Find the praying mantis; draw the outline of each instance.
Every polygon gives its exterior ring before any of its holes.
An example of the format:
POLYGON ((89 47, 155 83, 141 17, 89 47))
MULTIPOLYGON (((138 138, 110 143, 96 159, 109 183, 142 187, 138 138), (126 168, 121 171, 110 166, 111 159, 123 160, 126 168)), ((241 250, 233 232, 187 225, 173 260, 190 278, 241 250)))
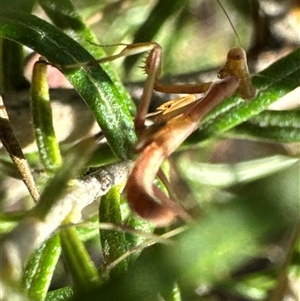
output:
POLYGON ((255 94, 255 89, 251 82, 251 78, 248 70, 245 51, 240 48, 233 48, 228 53, 226 63, 219 73, 220 81, 215 83, 206 83, 198 85, 173 85, 165 86, 159 82, 162 62, 162 49, 160 45, 154 42, 126 45, 122 51, 118 54, 85 63, 73 65, 56 65, 57 68, 76 68, 86 64, 90 65, 107 62, 123 57, 145 52, 149 53, 145 65, 147 77, 140 103, 134 121, 136 133, 138 138, 134 150, 137 154, 137 159, 131 172, 124 190, 127 197, 130 208, 140 216, 151 221, 157 226, 164 226, 173 222, 177 216, 186 221, 190 222, 191 218, 180 205, 176 203, 153 184, 156 174, 163 178, 160 168, 162 162, 174 152, 191 133, 196 130, 203 117, 216 106, 231 95, 237 90, 241 97, 245 99, 251 99, 255 94), (145 124, 153 90, 169 93, 182 93, 191 94, 206 93, 203 98, 197 98, 192 95, 170 103, 158 109, 152 126, 148 127, 145 124))
POLYGON ((246 100, 251 99, 255 96, 255 88, 252 84, 248 69, 245 51, 241 48, 233 48, 228 53, 226 63, 219 73, 220 81, 193 85, 176 85, 164 86, 159 81, 162 59, 162 49, 159 44, 153 42, 149 43, 140 43, 128 45, 118 54, 100 59, 94 63, 102 63, 122 57, 149 51, 145 66, 147 77, 141 99, 134 122, 138 139, 134 150, 138 156, 124 189, 130 208, 139 216, 154 223, 158 227, 169 225, 178 217, 188 222, 192 220, 189 214, 180 206, 153 184, 157 174, 165 184, 167 181, 160 168, 163 161, 173 153, 191 133, 195 131, 204 116, 236 91, 246 100), (161 107, 159 107, 152 126, 146 127, 145 123, 153 90, 169 93, 205 93, 204 97, 197 99, 192 95, 169 102, 161 107))

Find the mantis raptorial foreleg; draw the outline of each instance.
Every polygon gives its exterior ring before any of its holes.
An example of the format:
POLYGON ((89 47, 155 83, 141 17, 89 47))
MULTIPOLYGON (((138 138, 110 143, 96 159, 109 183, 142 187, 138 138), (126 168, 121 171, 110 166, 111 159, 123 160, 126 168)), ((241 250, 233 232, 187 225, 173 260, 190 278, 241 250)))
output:
POLYGON ((239 81, 236 76, 230 76, 217 83, 212 84, 209 90, 205 96, 201 101, 196 101, 194 106, 182 115, 177 118, 173 118, 168 121, 164 127, 151 136, 147 142, 142 145, 138 145, 140 153, 130 175, 125 188, 125 192, 130 206, 137 214, 144 218, 153 222, 157 226, 164 226, 171 223, 177 215, 185 220, 190 220, 189 215, 178 205, 171 200, 153 184, 156 175, 164 159, 174 152, 189 135, 198 128, 198 124, 207 113, 213 108, 234 93, 238 87, 239 81), (156 202, 158 198, 162 203, 156 202))

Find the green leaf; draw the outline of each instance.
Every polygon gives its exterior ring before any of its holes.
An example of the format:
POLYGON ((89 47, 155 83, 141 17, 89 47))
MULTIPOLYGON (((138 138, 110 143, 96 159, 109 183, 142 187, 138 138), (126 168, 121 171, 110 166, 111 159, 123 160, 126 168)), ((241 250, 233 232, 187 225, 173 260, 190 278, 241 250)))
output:
POLYGON ((73 291, 72 287, 68 286, 67 286, 60 289, 50 291, 47 295, 46 299, 44 300, 49 301, 65 301, 70 299, 73 295, 73 291))
POLYGON ((227 187, 257 180, 285 169, 296 163, 298 159, 280 155, 272 156, 235 163, 225 164, 218 164, 194 162, 190 165, 190 160, 184 157, 178 161, 178 166, 181 173, 191 186, 200 191, 194 191, 195 194, 201 195, 202 192, 201 185, 208 185, 222 187, 227 187))
POLYGON ((21 286, 26 292, 28 296, 34 300, 44 300, 46 296, 52 277, 53 273, 61 252, 59 236, 56 233, 45 242, 42 245, 32 256, 28 262, 24 273, 22 281, 21 286))
MULTIPOLYGON (((115 230, 100 230, 100 237, 104 260, 104 266, 107 266, 124 254, 127 250, 127 243, 125 233, 115 230)), ((118 225, 122 225, 122 220, 120 206, 120 187, 113 187, 106 195, 101 198, 100 206, 99 211, 99 221, 103 223, 112 223, 118 225)), ((127 269, 127 260, 123 260, 110 272, 110 276, 115 276, 124 273, 127 269)))
POLYGON ((253 78, 253 82, 257 89, 257 95, 252 101, 243 101, 239 96, 235 95, 225 101, 211 112, 204 118, 200 128, 187 139, 185 143, 189 144, 198 142, 210 136, 214 133, 222 133, 227 131, 256 115, 267 109, 269 105, 278 100, 292 90, 299 86, 300 82, 300 67, 299 62, 300 52, 300 48, 294 51, 294 52, 279 60, 265 70, 258 74, 253 78))
POLYGON ((48 59, 53 64, 57 66, 61 66, 62 71, 88 105, 106 137, 114 153, 120 158, 126 159, 132 156, 131 150, 136 138, 131 115, 117 88, 109 77, 99 65, 87 66, 82 66, 78 68, 64 68, 64 66, 93 61, 92 55, 76 42, 57 28, 50 24, 32 15, 26 14, 19 12, 5 12, 0 14, 0 36, 20 43, 34 50, 48 59))
POLYGON ((0 87, 1 95, 3 92, 16 91, 28 86, 28 84, 24 77, 23 72, 23 48, 21 45, 9 40, 2 39, 0 42, 0 55, 1 59, 0 70, 0 87))
POLYGON ((129 263, 131 263, 135 261, 140 255, 142 251, 142 247, 139 251, 136 246, 142 245, 147 241, 147 237, 139 234, 142 233, 152 233, 155 229, 154 225, 150 222, 139 217, 133 214, 129 217, 129 218, 127 222, 127 226, 134 229, 139 232, 135 234, 133 233, 126 233, 126 239, 128 247, 128 250, 134 250, 130 256, 128 258, 129 263))
MULTIPOLYGON (((54 1, 48 0, 38 0, 39 3, 47 14, 53 23, 59 28, 64 31, 75 40, 78 42, 95 57, 99 58, 107 55, 106 54, 103 47, 95 45, 93 44, 101 44, 94 33, 84 22, 71 1, 67 0, 54 1)), ((114 71, 110 64, 102 64, 101 66, 103 69, 109 76, 112 80, 122 98, 122 100, 133 114, 135 111, 135 106, 132 101, 126 89, 120 80, 118 76, 114 71)))
POLYGON ((61 244, 64 256, 66 260, 74 282, 74 288, 77 290, 82 290, 87 291, 91 287, 97 284, 101 284, 101 281, 96 268, 89 255, 83 243, 80 239, 76 231, 75 227, 66 224, 66 227, 63 227, 60 231, 61 244))
POLYGON ((50 102, 49 89, 48 85, 47 72, 47 65, 43 62, 39 62, 35 64, 32 77, 31 96, 31 104, 33 120, 36 138, 40 156, 45 168, 49 172, 54 172, 62 164, 62 160, 58 143, 55 134, 52 119, 52 110, 50 102))
POLYGON ((278 141, 287 143, 292 142, 300 142, 300 110, 291 110, 289 111, 265 111, 238 126, 234 129, 234 133, 255 137, 278 141))

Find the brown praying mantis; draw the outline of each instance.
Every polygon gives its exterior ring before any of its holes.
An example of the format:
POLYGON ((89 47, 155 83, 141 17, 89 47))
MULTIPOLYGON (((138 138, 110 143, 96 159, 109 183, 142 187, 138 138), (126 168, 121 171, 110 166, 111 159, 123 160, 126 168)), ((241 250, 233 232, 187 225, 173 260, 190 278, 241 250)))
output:
POLYGON ((159 82, 162 60, 162 51, 161 46, 154 42, 149 43, 140 43, 128 45, 118 54, 100 59, 94 62, 102 63, 123 57, 145 52, 149 52, 146 62, 145 69, 147 77, 135 120, 135 126, 138 139, 134 150, 139 154, 131 172, 124 190, 130 207, 133 211, 143 218, 152 222, 157 226, 165 226, 173 222, 177 216, 186 221, 192 220, 189 214, 180 206, 153 184, 157 174, 166 185, 167 181, 160 169, 162 162, 173 153, 192 132, 196 130, 203 117, 215 107, 237 91, 244 100, 254 98, 256 91, 251 81, 248 69, 245 51, 241 48, 233 48, 228 53, 226 63, 219 73, 220 81, 199 84, 173 85, 165 86, 159 82), (169 93, 181 93, 185 94, 205 93, 204 97, 198 99, 192 94, 174 101, 169 102, 158 108, 153 125, 147 128, 145 122, 153 90, 169 93))

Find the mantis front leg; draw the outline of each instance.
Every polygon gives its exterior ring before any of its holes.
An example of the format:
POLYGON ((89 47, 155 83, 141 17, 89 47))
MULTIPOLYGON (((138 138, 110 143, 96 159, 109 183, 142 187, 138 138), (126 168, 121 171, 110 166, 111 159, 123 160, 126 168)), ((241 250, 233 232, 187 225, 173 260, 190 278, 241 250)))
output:
POLYGON ((177 216, 187 221, 191 220, 190 216, 177 204, 175 203, 153 184, 156 175, 164 159, 170 156, 192 132, 196 130, 203 117, 216 106, 234 93, 238 87, 239 81, 236 76, 230 76, 217 83, 212 84, 209 90, 203 99, 196 101, 194 106, 182 115, 177 118, 173 118, 168 121, 165 126, 155 133, 144 145, 140 145, 138 151, 141 152, 130 175, 125 188, 125 192, 130 206, 137 214, 146 219, 151 221, 157 226, 165 226, 171 223, 177 216))

